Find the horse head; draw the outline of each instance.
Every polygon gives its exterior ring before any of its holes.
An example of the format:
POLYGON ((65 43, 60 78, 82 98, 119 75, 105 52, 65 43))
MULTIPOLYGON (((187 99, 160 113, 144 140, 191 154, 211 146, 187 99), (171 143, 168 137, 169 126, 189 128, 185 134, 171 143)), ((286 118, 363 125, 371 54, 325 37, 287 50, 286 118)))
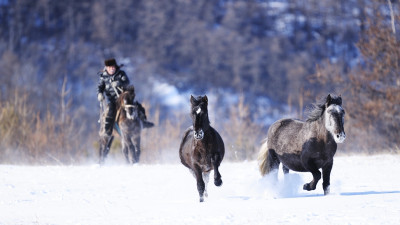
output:
POLYGON ((346 137, 346 135, 344 129, 344 118, 345 112, 343 108, 342 107, 342 99, 339 95, 339 97, 333 97, 329 94, 326 99, 324 116, 326 129, 331 133, 336 143, 343 143, 346 137))
POLYGON ((135 102, 131 102, 127 101, 124 100, 124 102, 123 106, 126 113, 126 118, 132 120, 137 120, 135 119, 139 118, 139 113, 138 106, 135 102))
POLYGON ((132 86, 128 86, 125 91, 121 94, 120 99, 120 108, 124 110, 125 110, 127 119, 134 120, 139 117, 139 115, 138 110, 139 112, 138 105, 134 100, 135 100, 135 94, 134 87, 132 86))
POLYGON ((194 138, 198 140, 202 140, 204 136, 204 132, 209 128, 210 124, 208 116, 208 99, 206 95, 204 96, 199 96, 195 98, 195 97, 191 96, 190 103, 191 101, 191 116, 193 124, 194 134, 194 138))

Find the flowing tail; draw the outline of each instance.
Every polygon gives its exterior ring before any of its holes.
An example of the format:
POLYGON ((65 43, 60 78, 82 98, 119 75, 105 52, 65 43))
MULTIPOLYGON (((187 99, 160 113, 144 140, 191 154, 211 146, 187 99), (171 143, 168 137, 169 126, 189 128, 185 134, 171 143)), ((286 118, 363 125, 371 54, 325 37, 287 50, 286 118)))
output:
POLYGON ((261 147, 260 150, 258 158, 259 165, 259 169, 262 176, 266 175, 267 174, 272 170, 269 154, 269 150, 267 144, 267 139, 266 139, 262 142, 264 142, 261 147))

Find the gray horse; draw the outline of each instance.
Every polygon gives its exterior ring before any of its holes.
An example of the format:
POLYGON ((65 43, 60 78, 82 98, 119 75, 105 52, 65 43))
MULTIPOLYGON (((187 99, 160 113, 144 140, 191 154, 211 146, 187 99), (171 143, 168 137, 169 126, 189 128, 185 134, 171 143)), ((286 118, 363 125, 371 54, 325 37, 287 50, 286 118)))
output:
MULTIPOLYGON (((128 164, 138 163, 140 159, 141 150, 140 146, 141 142, 141 133, 144 128, 150 128, 154 126, 154 124, 146 120, 145 111, 142 105, 135 100, 135 91, 134 86, 130 85, 124 91, 117 99, 117 112, 115 124, 116 130, 121 137, 122 147, 122 151, 128 164)), ((114 136, 109 136, 105 135, 104 126, 101 126, 100 135, 101 139, 100 143, 100 164, 103 164, 109 152, 114 136)), ((104 113, 101 122, 105 123, 105 116, 108 113, 104 113)))
POLYGON ((278 168, 281 162, 284 174, 286 174, 291 170, 301 172, 311 172, 313 176, 313 180, 309 183, 304 184, 303 189, 308 191, 315 190, 317 184, 321 177, 321 173, 318 169, 322 168, 323 185, 324 195, 329 194, 330 179, 330 175, 333 164, 333 158, 337 149, 337 143, 343 143, 345 139, 344 124, 344 116, 345 112, 342 106, 342 97, 328 95, 324 100, 314 105, 306 122, 290 119, 282 119, 277 121, 270 126, 265 143, 261 147, 259 158, 259 167, 260 171, 263 176, 278 168))
POLYGON ((135 100, 134 102, 135 96, 134 86, 128 86, 126 91, 123 92, 119 97, 117 103, 117 108, 118 110, 117 115, 116 122, 119 128, 119 133, 121 136, 122 147, 122 151, 128 164, 132 163, 138 163, 140 158, 141 151, 140 147, 141 137, 141 132, 143 128, 143 123, 139 116, 140 112, 140 106, 135 100))

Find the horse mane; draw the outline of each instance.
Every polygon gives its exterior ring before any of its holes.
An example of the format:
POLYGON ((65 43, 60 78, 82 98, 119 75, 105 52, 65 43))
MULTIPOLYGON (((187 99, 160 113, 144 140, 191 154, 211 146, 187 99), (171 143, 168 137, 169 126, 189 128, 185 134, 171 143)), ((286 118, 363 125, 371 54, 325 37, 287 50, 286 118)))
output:
POLYGON ((124 98, 125 100, 125 96, 127 96, 131 97, 134 102, 135 96, 135 89, 133 85, 129 85, 129 87, 128 85, 120 95, 117 101, 117 108, 118 108, 123 105, 123 103, 122 105, 124 98))
POLYGON ((326 96, 328 97, 324 97, 315 103, 312 104, 306 111, 308 112, 308 116, 306 122, 312 122, 317 120, 323 116, 321 115, 323 115, 327 105, 335 104, 338 105, 342 105, 342 100, 340 96, 330 95, 326 96))

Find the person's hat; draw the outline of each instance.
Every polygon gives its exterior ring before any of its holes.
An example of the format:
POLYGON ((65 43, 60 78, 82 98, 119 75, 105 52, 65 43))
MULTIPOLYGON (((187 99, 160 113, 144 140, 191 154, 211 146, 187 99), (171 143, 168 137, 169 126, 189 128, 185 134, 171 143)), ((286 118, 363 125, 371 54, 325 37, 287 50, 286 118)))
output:
POLYGON ((105 66, 117 66, 116 60, 113 58, 105 60, 105 66))

